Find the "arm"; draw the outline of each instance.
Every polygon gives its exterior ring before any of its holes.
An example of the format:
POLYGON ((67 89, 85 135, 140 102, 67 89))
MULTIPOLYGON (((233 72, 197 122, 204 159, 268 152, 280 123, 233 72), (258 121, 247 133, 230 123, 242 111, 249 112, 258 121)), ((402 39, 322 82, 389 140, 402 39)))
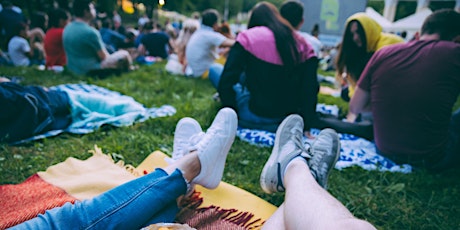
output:
POLYGON ((230 47, 234 45, 235 44, 235 40, 233 39, 228 39, 224 40, 221 44, 220 47, 230 47))
POLYGON ((357 87, 355 93, 350 102, 349 107, 350 112, 354 114, 358 114, 362 112, 369 111, 370 111, 370 93, 364 90, 359 87, 357 87))
POLYGON ((241 75, 243 73, 247 63, 247 53, 242 46, 237 42, 231 49, 224 68, 221 78, 219 82, 218 89, 219 94, 223 107, 230 107, 237 110, 236 95, 233 86, 238 83, 241 75))

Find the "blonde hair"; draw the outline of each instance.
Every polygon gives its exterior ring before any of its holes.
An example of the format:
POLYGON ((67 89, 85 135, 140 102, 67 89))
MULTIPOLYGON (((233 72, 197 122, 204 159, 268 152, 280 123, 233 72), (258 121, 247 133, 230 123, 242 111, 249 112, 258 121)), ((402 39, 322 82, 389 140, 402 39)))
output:
POLYGON ((185 52, 186 46, 190 38, 194 32, 198 29, 199 29, 200 25, 199 21, 195 19, 188 19, 183 23, 183 27, 179 33, 179 35, 175 42, 176 52, 178 56, 179 60, 179 62, 183 64, 185 59, 185 52))

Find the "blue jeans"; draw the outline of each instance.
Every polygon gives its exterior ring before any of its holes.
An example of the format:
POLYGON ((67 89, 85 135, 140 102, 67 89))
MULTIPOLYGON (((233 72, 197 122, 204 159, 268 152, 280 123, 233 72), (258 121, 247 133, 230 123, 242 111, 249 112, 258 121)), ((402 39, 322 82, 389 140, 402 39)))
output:
POLYGON ((249 107, 250 93, 247 88, 243 87, 239 82, 232 87, 236 93, 236 97, 238 113, 239 125, 244 128, 257 129, 266 130, 272 132, 276 132, 276 130, 279 125, 285 117, 275 118, 270 118, 259 116, 250 111, 249 107))
POLYGON ((74 202, 76 204, 66 203, 64 206, 47 211, 33 219, 13 227, 12 229, 139 229, 153 223, 165 222, 172 223, 178 211, 176 199, 180 196, 185 194, 187 187, 185 180, 181 172, 178 169, 169 176, 163 169, 156 169, 155 171, 139 178, 119 186, 100 195, 92 199, 74 202))
POLYGON ((208 77, 212 84, 217 90, 218 86, 222 72, 223 72, 224 66, 218 63, 213 63, 210 67, 208 77))

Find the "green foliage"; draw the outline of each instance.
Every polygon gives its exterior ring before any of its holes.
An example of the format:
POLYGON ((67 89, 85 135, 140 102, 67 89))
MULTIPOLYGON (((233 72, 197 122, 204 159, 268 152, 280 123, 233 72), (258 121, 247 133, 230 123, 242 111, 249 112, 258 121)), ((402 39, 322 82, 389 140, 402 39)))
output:
MULTIPOLYGON (((91 155, 87 152, 97 144, 106 153, 114 153, 117 158, 122 159, 128 164, 136 166, 153 151, 160 150, 168 154, 172 152, 173 134, 176 122, 181 118, 187 116, 197 119, 205 129, 209 126, 220 105, 212 100, 212 96, 215 91, 207 80, 186 78, 167 74, 164 70, 164 63, 158 63, 151 66, 143 66, 137 71, 104 79, 97 79, 73 75, 67 72, 57 74, 47 71, 39 71, 34 68, 12 68, 0 67, 0 74, 7 76, 17 76, 24 77, 22 84, 38 84, 48 86, 66 83, 89 83, 105 87, 133 97, 148 107, 171 104, 177 109, 177 114, 171 117, 151 119, 145 122, 122 128, 105 127, 86 135, 65 134, 19 146, 10 146, 0 143, 0 184, 19 183, 36 172, 63 161, 68 157, 86 159, 91 155)), ((329 191, 355 215, 371 222, 379 229, 460 229, 460 198, 459 168, 441 174, 430 174, 424 171, 417 171, 411 174, 406 174, 369 171, 354 167, 340 171, 334 170, 330 176, 329 191)), ((283 203, 283 194, 268 195, 263 193, 259 185, 259 176, 263 166, 270 154, 272 148, 260 148, 241 141, 237 138, 230 151, 227 162, 223 180, 247 190, 276 205, 283 203)), ((336 104, 346 112, 347 104, 336 98, 320 95, 319 103, 336 104)), ((321 73, 328 75, 332 73, 321 73)))

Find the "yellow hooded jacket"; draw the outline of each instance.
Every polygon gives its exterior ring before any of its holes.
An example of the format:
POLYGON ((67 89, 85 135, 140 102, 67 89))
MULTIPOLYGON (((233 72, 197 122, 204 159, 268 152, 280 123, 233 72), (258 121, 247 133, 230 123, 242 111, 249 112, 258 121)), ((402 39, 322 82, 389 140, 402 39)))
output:
MULTIPOLYGON (((382 32, 382 27, 374 20, 364 13, 360 12, 353 15, 348 18, 346 22, 346 29, 349 23, 354 20, 358 21, 362 26, 365 34, 366 40, 367 52, 371 53, 377 51, 385 46, 405 42, 402 38, 396 35, 382 32)), ((349 87, 349 96, 350 98, 354 95, 355 87, 356 82, 353 82, 349 87)))

